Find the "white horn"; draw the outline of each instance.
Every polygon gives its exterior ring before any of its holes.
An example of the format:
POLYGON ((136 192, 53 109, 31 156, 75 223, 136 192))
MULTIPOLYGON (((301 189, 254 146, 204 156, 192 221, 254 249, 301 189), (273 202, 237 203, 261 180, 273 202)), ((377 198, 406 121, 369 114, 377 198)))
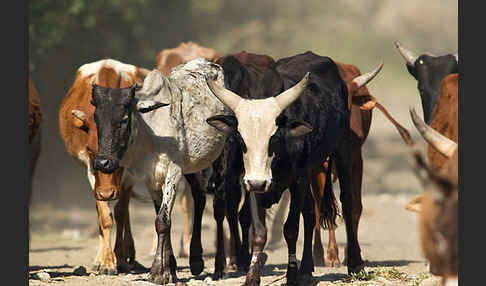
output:
POLYGON ((218 84, 214 81, 211 79, 207 79, 207 82, 208 86, 212 92, 222 103, 226 105, 233 111, 235 111, 238 105, 242 98, 233 92, 218 84))
POLYGON ((73 115, 77 118, 82 121, 85 121, 85 116, 84 112, 83 112, 79 110, 73 109, 72 112, 73 115))
POLYGON ((445 156, 449 158, 453 155, 457 148, 457 143, 444 136, 429 126, 418 116, 413 108, 411 108, 410 111, 413 123, 424 139, 439 152, 445 156))
POLYGON ((457 51, 454 55, 456 59, 457 64, 459 62, 458 53, 457 51))
POLYGON ((358 87, 358 89, 363 86, 365 85, 373 79, 381 70, 384 64, 383 61, 380 65, 372 71, 364 74, 353 79, 353 81, 358 87))
POLYGON ((293 102, 300 96, 307 86, 310 73, 308 71, 305 76, 304 76, 302 80, 292 87, 286 90, 274 98, 281 109, 281 110, 285 109, 288 106, 293 102))
POLYGON ((418 57, 416 54, 406 49, 397 41, 395 41, 395 45, 404 59, 406 60, 408 64, 413 65, 415 65, 414 64, 418 57))

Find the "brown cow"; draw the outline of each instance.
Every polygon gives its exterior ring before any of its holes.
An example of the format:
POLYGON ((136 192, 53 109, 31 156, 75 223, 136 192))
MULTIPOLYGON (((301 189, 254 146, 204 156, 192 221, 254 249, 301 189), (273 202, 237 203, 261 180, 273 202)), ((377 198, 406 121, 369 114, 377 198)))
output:
MULTIPOLYGON (((156 58, 156 67, 163 75, 168 75, 175 66, 186 63, 196 58, 201 57, 213 62, 219 58, 218 52, 214 49, 203 47, 191 41, 181 43, 176 48, 164 49, 159 52, 156 58)), ((184 180, 185 186, 183 193, 180 196, 179 203, 183 213, 184 223, 183 231, 181 235, 179 257, 188 257, 192 232, 191 226, 193 223, 193 208, 194 204, 190 189, 190 184, 184 180)), ((155 253, 157 244, 157 237, 155 233, 155 237, 152 249, 152 253, 155 253)))
POLYGON ((417 115, 415 111, 411 109, 411 114, 413 122, 424 138, 434 149, 448 160, 438 169, 427 166, 420 151, 414 151, 414 170, 424 186, 424 194, 411 200, 405 208, 419 213, 419 232, 422 249, 425 257, 429 260, 431 273, 442 276, 444 285, 458 285, 458 211, 458 152, 457 143, 442 135, 430 127, 417 115))
MULTIPOLYGON (((336 62, 341 77, 347 84, 351 105, 350 126, 352 133, 352 152, 353 164, 352 168, 353 192, 356 205, 360 207, 353 210, 354 220, 356 224, 355 228, 357 232, 360 217, 362 211, 361 190, 363 170, 362 147, 368 135, 370 128, 372 116, 372 110, 375 106, 383 112, 409 144, 411 144, 411 138, 407 130, 394 120, 384 107, 370 94, 366 86, 357 89, 351 81, 362 74, 356 66, 342 63, 336 62), (369 102, 360 108, 361 103, 367 101, 369 102)), ((315 195, 316 225, 314 239, 313 258, 315 265, 340 266, 340 262, 334 229, 336 225, 332 222, 327 222, 323 224, 329 229, 329 236, 327 256, 324 261, 323 249, 320 234, 320 228, 319 224, 320 220, 318 210, 320 202, 324 197, 324 188, 326 181, 326 176, 328 165, 328 161, 326 161, 317 175, 313 179, 311 183, 314 190, 318 190, 318 194, 313 192, 315 195)), ((337 176, 334 176, 332 183, 336 180, 337 176)), ((332 170, 335 174, 334 164, 332 170)), ((333 194, 330 194, 334 200, 333 194)))
POLYGON ((168 75, 172 68, 176 66, 181 64, 186 63, 196 58, 201 57, 213 62, 217 60, 220 56, 214 49, 202 47, 195 43, 190 41, 186 43, 180 43, 178 47, 170 49, 161 50, 158 54, 156 58, 156 67, 159 71, 165 75, 168 75))
MULTIPOLYGON (((28 195, 28 208, 30 209, 31 198, 32 194, 32 181, 35 169, 40 152, 41 136, 41 129, 42 115, 39 96, 37 91, 33 84, 31 77, 29 75, 29 121, 28 125, 29 129, 29 135, 28 139, 29 145, 30 165, 30 169, 28 195)), ((29 243, 30 241, 30 229, 29 231, 29 243)))
POLYGON ((65 144, 67 152, 80 164, 87 169, 87 175, 95 196, 98 215, 99 231, 99 248, 94 264, 94 270, 101 273, 114 274, 118 271, 126 271, 138 266, 135 261, 135 250, 130 228, 128 206, 130 194, 134 183, 126 172, 121 168, 111 174, 107 174, 93 170, 93 162, 98 150, 98 139, 94 116, 95 107, 90 103, 92 99, 92 83, 105 87, 120 88, 131 86, 135 84, 142 84, 148 70, 110 59, 106 59, 86 64, 78 69, 72 86, 63 100, 59 112, 59 127, 61 136, 65 144), (114 209, 117 227, 114 253, 111 248, 110 233, 113 222, 112 215, 107 201, 100 201, 106 196, 121 195, 114 209))
MULTIPOLYGON (((458 73, 447 75, 442 81, 440 87, 440 96, 433 110, 430 126, 431 127, 443 135, 457 143, 458 141, 458 73)), ((433 145, 429 145, 427 148, 427 155, 429 166, 435 169, 440 169, 449 159, 434 149, 433 145)))

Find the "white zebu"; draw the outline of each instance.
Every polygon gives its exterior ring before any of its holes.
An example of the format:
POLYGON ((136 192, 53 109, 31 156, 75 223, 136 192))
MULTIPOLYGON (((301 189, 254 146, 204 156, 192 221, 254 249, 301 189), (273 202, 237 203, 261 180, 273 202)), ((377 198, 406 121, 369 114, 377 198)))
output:
MULTIPOLYGON (((168 77, 163 75, 157 70, 151 71, 144 80, 143 88, 134 95, 134 87, 123 90, 100 88, 99 96, 94 86, 93 104, 99 109, 97 122, 100 150, 94 166, 102 171, 105 166, 119 166, 124 168, 138 180, 144 180, 158 210, 158 214, 155 223, 158 239, 157 249, 149 277, 150 282, 161 284, 176 281, 176 263, 170 239, 171 214, 177 193, 182 190, 184 175, 198 172, 209 167, 222 151, 226 137, 206 123, 206 118, 219 114, 229 114, 230 112, 211 92, 206 83, 207 78, 216 79, 222 86, 224 81, 221 66, 199 58, 173 69, 168 77), (120 136, 124 125, 119 122, 127 122, 128 137, 120 136), (161 109, 161 103, 165 103, 170 105, 161 109), (127 100, 135 102, 137 104, 127 104, 127 100), (112 164, 111 159, 118 162, 112 164), (123 110, 120 106, 126 106, 123 110)), ((201 272, 203 267, 202 256, 197 254, 194 258, 191 252, 191 270, 196 269, 196 273, 201 272)), ((200 233, 193 235, 192 243, 198 234, 200 245, 200 233)))

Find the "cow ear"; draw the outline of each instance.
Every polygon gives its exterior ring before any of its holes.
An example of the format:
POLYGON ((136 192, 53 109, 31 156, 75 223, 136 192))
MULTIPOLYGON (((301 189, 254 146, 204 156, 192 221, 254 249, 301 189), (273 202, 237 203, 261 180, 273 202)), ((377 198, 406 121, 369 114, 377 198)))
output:
POLYGON ((416 212, 420 213, 421 211, 422 202, 423 198, 423 195, 419 196, 417 196, 413 198, 406 204, 405 209, 409 211, 416 212))
POLYGON ((309 133, 313 130, 311 125, 305 121, 301 120, 291 121, 290 126, 289 135, 292 137, 297 137, 302 136, 309 133))
POLYGON ((360 109, 365 110, 371 110, 375 107, 376 103, 376 99, 373 96, 369 95, 361 95, 357 96, 352 96, 351 100, 353 105, 355 105, 359 107, 360 109))
POLYGON ((207 119, 206 122, 213 127, 227 135, 230 135, 236 132, 237 128, 237 120, 235 116, 227 115, 217 115, 207 119))
POLYGON ((136 104, 136 110, 141 113, 144 113, 152 111, 157 109, 161 107, 169 105, 169 103, 164 103, 152 100, 138 100, 136 104))
POLYGON ((86 129, 87 127, 86 120, 86 116, 84 112, 76 109, 73 109, 71 112, 73 116, 73 122, 75 126, 81 129, 86 129))

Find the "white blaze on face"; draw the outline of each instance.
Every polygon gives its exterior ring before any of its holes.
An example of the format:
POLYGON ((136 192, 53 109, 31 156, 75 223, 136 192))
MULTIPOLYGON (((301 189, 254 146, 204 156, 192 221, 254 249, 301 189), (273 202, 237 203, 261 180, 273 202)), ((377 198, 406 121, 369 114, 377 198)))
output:
POLYGON ((259 183, 265 182, 264 190, 267 191, 272 179, 271 164, 274 156, 269 156, 269 141, 272 135, 276 132, 277 128, 275 121, 281 110, 276 102, 274 97, 258 100, 241 100, 236 108, 235 112, 238 122, 238 130, 247 148, 247 152, 243 154, 243 158, 245 173, 243 180, 247 190, 251 189, 249 184, 252 182, 259 183))

